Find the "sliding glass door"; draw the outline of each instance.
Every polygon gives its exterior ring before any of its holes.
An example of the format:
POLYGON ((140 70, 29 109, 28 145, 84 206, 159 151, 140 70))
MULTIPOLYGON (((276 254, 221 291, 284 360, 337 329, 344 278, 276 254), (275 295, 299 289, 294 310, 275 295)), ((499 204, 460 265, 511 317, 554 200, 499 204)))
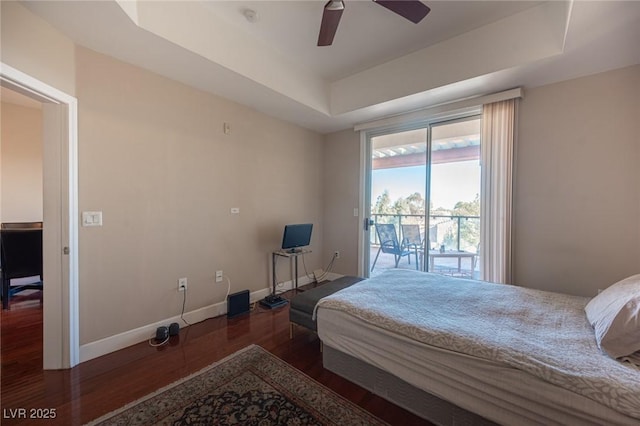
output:
POLYGON ((365 267, 371 277, 393 268, 410 269, 435 272, 448 275, 479 278, 478 251, 480 235, 480 117, 475 116, 457 120, 427 124, 419 128, 368 135, 367 140, 370 161, 367 176, 368 193, 365 208, 369 215, 365 223, 365 267))
POLYGON ((432 138, 430 146, 431 157, 430 192, 430 207, 428 221, 430 239, 428 243, 429 253, 426 270, 442 274, 474 278, 480 278, 477 269, 480 234, 480 117, 433 125, 431 129, 432 138))
POLYGON ((403 230, 418 228, 419 233, 424 236, 427 192, 428 137, 429 127, 377 135, 369 138, 371 167, 369 175, 370 187, 369 228, 368 226, 369 248, 364 255, 369 256, 369 270, 372 276, 394 267, 421 269, 421 259, 424 255, 422 248, 418 245, 412 248, 412 252, 407 251, 402 243, 404 235, 403 230))

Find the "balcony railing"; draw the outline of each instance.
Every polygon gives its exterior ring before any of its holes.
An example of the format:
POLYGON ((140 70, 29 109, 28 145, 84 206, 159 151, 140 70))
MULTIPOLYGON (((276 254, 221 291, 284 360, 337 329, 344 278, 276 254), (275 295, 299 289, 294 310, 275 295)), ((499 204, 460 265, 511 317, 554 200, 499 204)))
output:
POLYGON ((373 214, 371 218, 374 222, 370 230, 370 240, 373 245, 379 245, 377 234, 375 230, 375 225, 379 223, 384 224, 395 224, 398 235, 399 241, 403 240, 401 224, 416 224, 420 226, 421 236, 430 249, 438 248, 444 245, 445 250, 462 250, 477 253, 480 239, 480 216, 436 215, 429 215, 429 231, 427 235, 425 232, 425 215, 408 214, 404 215, 392 214, 373 214))

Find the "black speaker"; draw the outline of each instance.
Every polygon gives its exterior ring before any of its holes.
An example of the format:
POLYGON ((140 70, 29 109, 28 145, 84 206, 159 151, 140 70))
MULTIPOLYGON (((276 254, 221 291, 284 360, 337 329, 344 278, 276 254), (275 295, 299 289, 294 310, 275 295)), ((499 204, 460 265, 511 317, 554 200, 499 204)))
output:
POLYGON ((180 328, 179 324, 177 323, 171 323, 168 330, 169 334, 169 336, 175 336, 179 334, 180 328))
POLYGON ((230 294, 227 299, 227 317, 231 318, 248 313, 250 312, 249 305, 250 295, 249 290, 245 290, 232 294, 230 294))
POLYGON ((157 327, 155 339, 158 341, 163 341, 167 339, 169 335, 169 331, 168 327, 164 326, 157 327))

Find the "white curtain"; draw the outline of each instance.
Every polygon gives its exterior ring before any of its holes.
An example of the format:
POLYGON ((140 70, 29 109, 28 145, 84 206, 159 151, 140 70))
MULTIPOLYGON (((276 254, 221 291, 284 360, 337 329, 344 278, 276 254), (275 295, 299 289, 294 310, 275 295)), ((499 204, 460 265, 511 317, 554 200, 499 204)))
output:
POLYGON ((511 283, 511 258, 512 244, 511 237, 514 143, 516 127, 516 98, 484 105, 482 116, 481 151, 481 222, 480 230, 481 238, 480 248, 481 279, 498 283, 511 283))

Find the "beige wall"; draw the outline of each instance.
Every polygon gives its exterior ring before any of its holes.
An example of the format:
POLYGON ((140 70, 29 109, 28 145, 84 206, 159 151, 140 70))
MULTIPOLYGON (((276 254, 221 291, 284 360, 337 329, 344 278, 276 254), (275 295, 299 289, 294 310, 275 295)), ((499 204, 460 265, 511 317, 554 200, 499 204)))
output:
MULTIPOLYGON (((520 106, 515 196, 514 253, 515 283, 529 287, 588 296, 624 277, 640 272, 640 127, 640 65, 528 90, 520 106)), ((325 167, 325 256, 341 246, 343 260, 337 266, 337 272, 353 274, 357 272, 357 235, 359 223, 351 221, 350 214, 358 199, 356 171, 359 167, 358 134, 349 130, 327 135, 325 167)))
POLYGON ((324 178, 324 219, 325 223, 324 240, 324 259, 330 259, 336 249, 340 252, 340 258, 334 262, 333 272, 341 274, 358 275, 358 240, 359 218, 354 216, 354 209, 358 207, 360 189, 359 178, 360 134, 351 130, 340 131, 326 136, 325 147, 324 178))
MULTIPOLYGON (((189 278, 187 312, 224 300, 227 290, 226 282, 213 284, 214 271, 220 269, 232 280, 231 293, 242 289, 257 290, 270 286, 270 252, 279 246, 285 223, 313 222, 312 254, 305 258, 310 273, 329 261, 322 258, 323 136, 277 120, 232 102, 212 96, 142 70, 76 46, 54 28, 16 2, 1 2, 2 61, 79 99, 79 210, 98 210, 104 213, 103 228, 80 228, 80 341, 83 345, 178 315, 182 307, 182 294, 176 291, 178 277, 189 278), (233 131, 228 137, 222 133, 222 122, 229 122, 233 131), (230 215, 230 207, 240 207, 240 215, 230 215)), ((288 264, 281 260, 277 268, 279 281, 290 280, 288 264)))
POLYGON ((515 282, 525 286, 590 296, 621 278, 640 272, 640 65, 528 90, 520 106, 515 196, 515 282))
MULTIPOLYGON (((180 314, 183 295, 176 290, 178 277, 189 278, 186 312, 225 300, 227 283, 214 284, 215 270, 222 270, 232 281, 231 291, 264 289, 270 285, 269 253, 280 246, 284 224, 313 222, 312 254, 307 256, 305 263, 310 273, 326 262, 322 258, 323 136, 269 117, 240 105, 196 90, 146 71, 83 48, 77 48, 77 94, 79 105, 79 188, 80 210, 103 211, 103 227, 80 228, 80 319, 82 344, 123 332, 180 314), (231 135, 223 134, 223 122, 231 123, 231 135), (232 207, 240 208, 240 215, 229 214, 232 207)), ((277 279, 289 280, 288 264, 280 261, 277 279)))
MULTIPOLYGON (((306 266, 311 271, 326 265, 335 249, 342 252, 333 272, 357 274, 358 220, 352 214, 359 201, 359 135, 349 130, 324 137, 140 69, 75 46, 72 42, 19 4, 2 1, 2 61, 79 98, 79 210, 99 210, 104 212, 104 227, 80 229, 80 324, 82 345, 180 314, 182 298, 176 290, 178 277, 189 277, 187 312, 225 299, 226 284, 213 284, 214 271, 222 268, 232 281, 231 291, 263 289, 270 284, 269 252, 278 246, 285 223, 312 222, 316 225, 306 266), (222 122, 231 123, 232 135, 222 134, 222 122), (240 207, 240 215, 230 215, 230 207, 240 207)), ((639 71, 638 66, 529 90, 521 106, 515 205, 515 281, 526 286, 590 295, 615 280, 640 271, 640 193, 638 125, 639 71)), ((289 279, 288 269, 282 261, 278 269, 279 281, 289 279)))
POLYGON ((43 176, 42 115, 42 111, 38 109, 2 102, 0 113, 1 131, 0 157, 1 163, 0 189, 1 193, 0 218, 2 222, 16 222, 43 221, 43 176))
POLYGON ((3 62, 48 84, 72 96, 75 94, 75 68, 74 57, 75 47, 73 42, 54 28, 48 23, 22 6, 16 1, 0 1, 0 39, 1 43, 0 58, 3 62))
MULTIPOLYGON (((64 174, 61 169, 60 156, 64 149, 63 134, 61 127, 65 108, 43 103, 43 197, 43 217, 45 224, 43 239, 44 252, 43 265, 47 283, 44 290, 43 358, 45 368, 60 368, 67 364, 71 334, 63 330, 70 322, 69 314, 76 318, 75 313, 69 313, 69 291, 63 281, 62 267, 64 268, 60 244, 65 234, 62 218, 65 214, 64 203, 60 187, 64 174)), ((75 95, 75 47, 73 42, 46 22, 33 14, 16 1, 0 1, 1 20, 0 49, 2 62, 69 95, 75 95)), ((72 251, 77 248, 71 245, 72 251)))

